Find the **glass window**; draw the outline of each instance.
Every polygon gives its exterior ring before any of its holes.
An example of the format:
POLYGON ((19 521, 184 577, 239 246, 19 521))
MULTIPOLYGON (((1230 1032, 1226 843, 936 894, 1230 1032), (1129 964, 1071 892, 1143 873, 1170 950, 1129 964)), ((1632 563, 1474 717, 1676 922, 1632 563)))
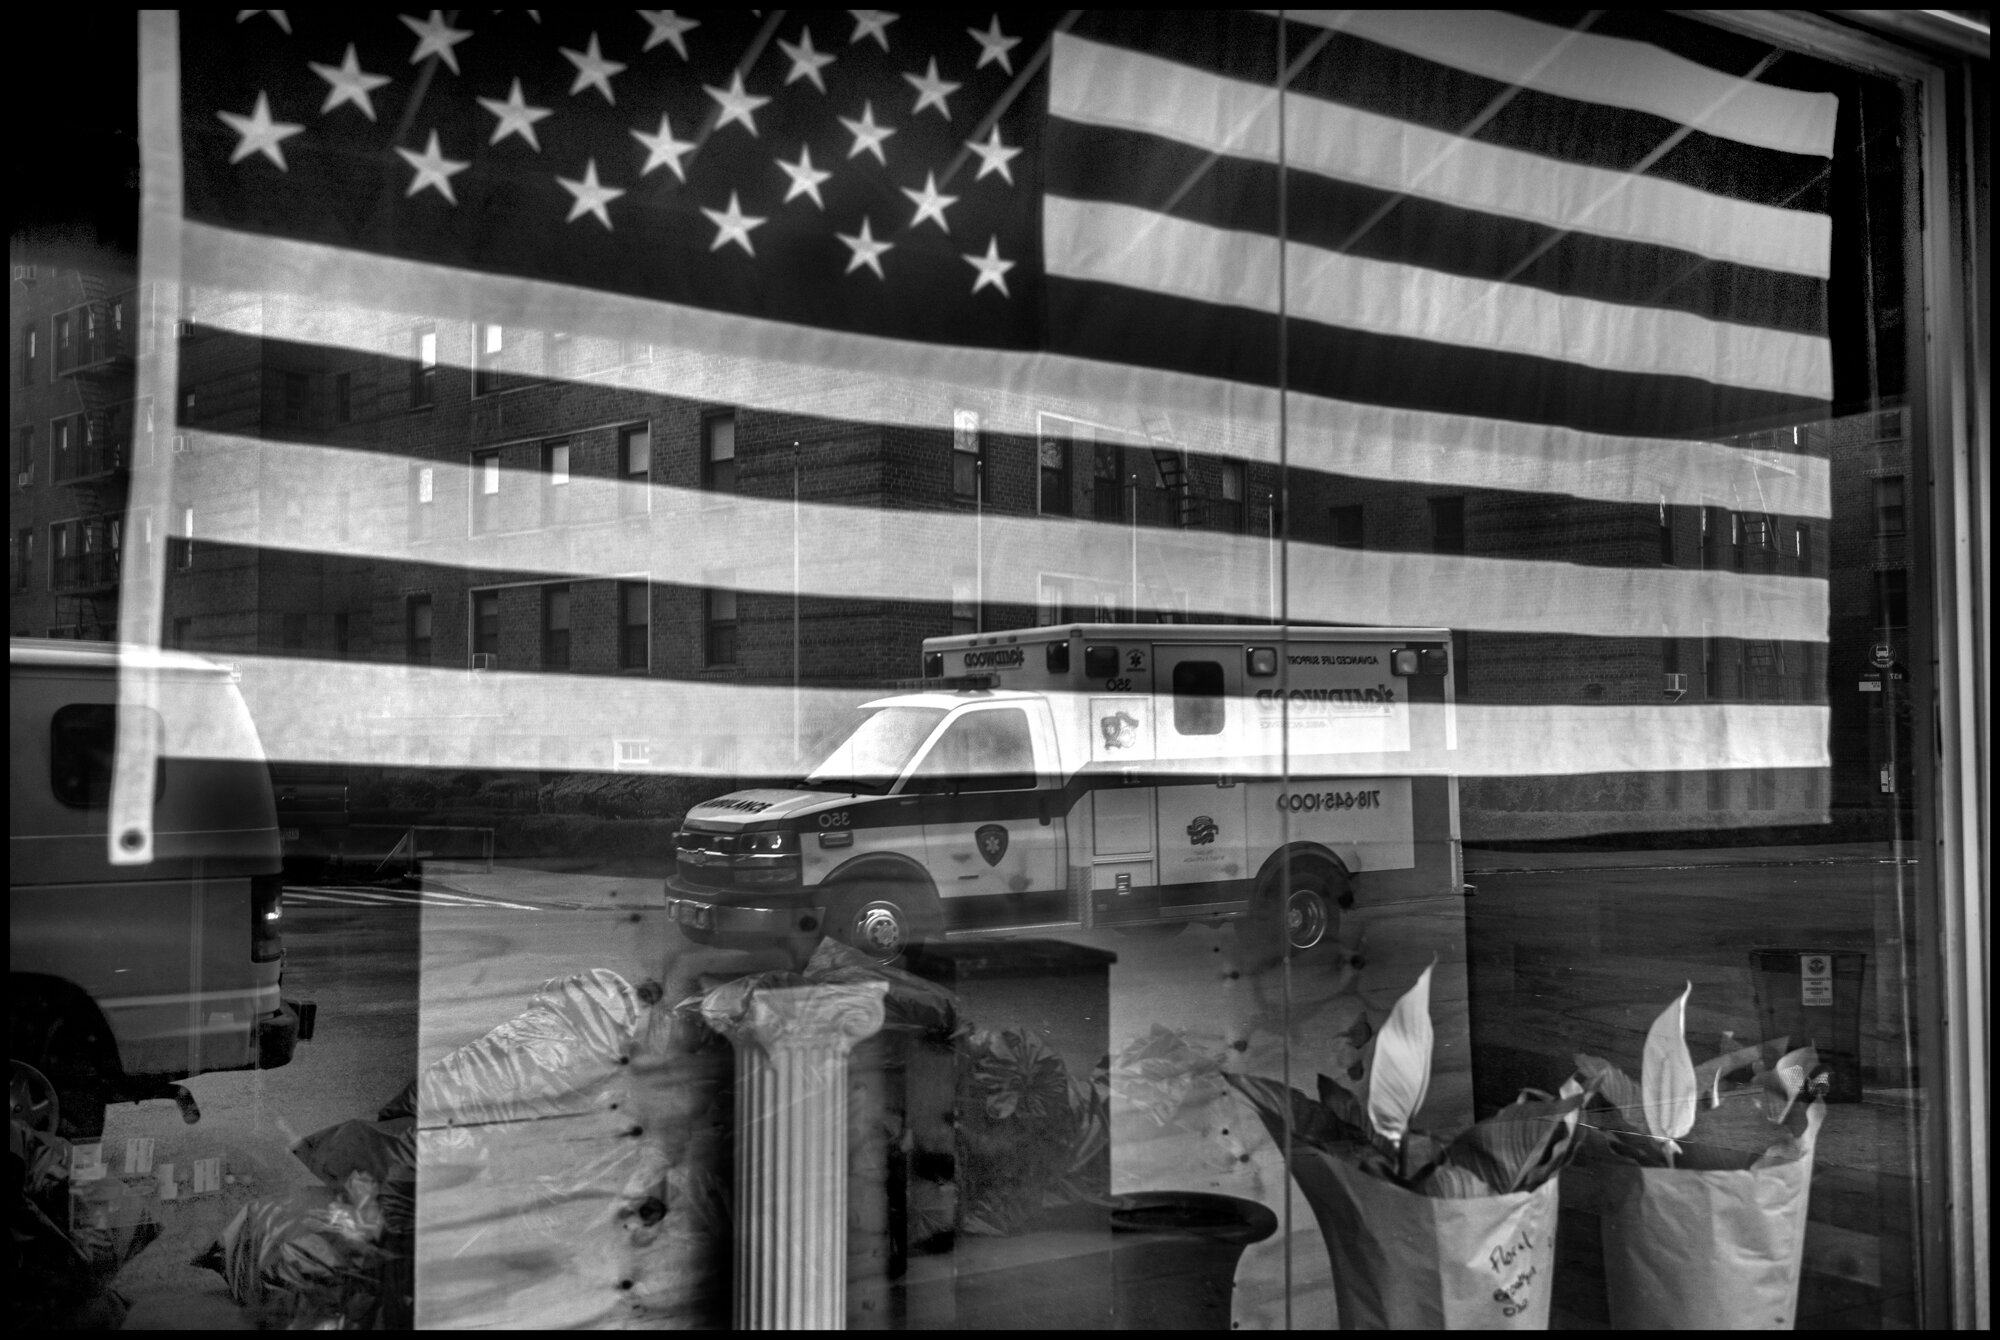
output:
POLYGON ((1331 543, 1337 547, 1359 549, 1364 547, 1364 507, 1358 503, 1333 507, 1330 511, 1331 543))
POLYGON ((708 666, 733 666, 737 664, 738 650, 737 640, 738 594, 731 588, 714 588, 705 592, 705 661, 708 666))
POLYGON ((1180 661, 1172 670, 1173 718, 1176 732, 1185 736, 1222 734, 1226 721, 1225 680, 1222 664, 1206 661, 1180 661))
POLYGON ((1074 512, 1071 488, 1071 443, 1066 429, 1057 427, 1055 421, 1045 419, 1038 446, 1040 489, 1040 512, 1049 515, 1070 515, 1074 512))
POLYGON ((434 327, 425 326, 412 334, 411 386, 410 401, 412 408, 427 407, 435 403, 438 356, 437 334, 434 327))
POLYGON ((475 654, 496 657, 500 654, 500 622, 501 600, 499 591, 480 591, 473 594, 473 649, 475 654))
POLYGON ((979 495, 979 476, 982 464, 982 443, 979 414, 975 410, 959 409, 954 411, 953 448, 951 459, 953 497, 959 499, 977 499, 979 495))
POLYGON ((621 669, 643 671, 650 667, 650 587, 644 582, 626 582, 619 585, 620 638, 619 663, 621 669))
POLYGON ((1878 535, 1902 535, 1905 529, 1904 494, 1904 479, 1900 476, 1877 478, 1874 482, 1875 512, 1875 528, 1878 535))
POLYGON ((1435 497, 1428 500, 1431 525, 1431 552, 1442 554, 1463 554, 1465 550, 1465 501, 1463 497, 1435 497))
POLYGON ((732 493, 736 491, 736 418, 733 413, 708 415, 702 421, 703 447, 703 488, 711 492, 732 493))
POLYGON ((1092 517, 1104 521, 1119 521, 1124 519, 1126 490, 1121 447, 1115 442, 1096 441, 1092 445, 1092 517))
MULTIPOLYGON (((650 481, 652 436, 650 426, 642 424, 621 429, 619 435, 620 470, 623 484, 619 494, 621 511, 628 515, 649 512, 651 503, 650 481)), ((729 448, 731 453, 730 466, 733 471, 733 419, 729 448)), ((715 446, 711 436, 711 450, 715 446)))
POLYGON ((1030 789, 1036 785, 1036 762, 1027 714, 1015 707, 969 711, 951 723, 923 757, 912 775, 911 790, 921 792, 980 792, 1030 789))
POLYGON ((334 415, 336 423, 345 424, 353 421, 353 376, 351 372, 344 371, 334 375, 334 415))
POLYGON ((501 527, 501 508, 502 460, 500 451, 474 453, 472 460, 473 497, 472 502, 472 529, 475 534, 496 531, 501 527))
POLYGON ((572 447, 568 439, 559 439, 542 444, 543 495, 542 504, 544 525, 561 524, 569 519, 569 513, 572 447))
POLYGON ((428 665, 432 659, 432 634, 433 604, 431 595, 425 593, 406 597, 406 658, 411 664, 428 665))
POLYGON ((571 590, 567 585, 557 585, 543 588, 543 668, 566 669, 570 666, 571 590))
MULTIPOLYGON (((50 785, 59 803, 76 808, 101 808, 109 805, 116 763, 117 728, 120 709, 116 704, 69 704, 56 709, 50 723, 50 785)), ((141 706, 124 709, 143 721, 154 737, 154 750, 162 749, 165 741, 164 725, 158 713, 141 706)), ((155 801, 163 794, 164 759, 155 768, 155 801)))

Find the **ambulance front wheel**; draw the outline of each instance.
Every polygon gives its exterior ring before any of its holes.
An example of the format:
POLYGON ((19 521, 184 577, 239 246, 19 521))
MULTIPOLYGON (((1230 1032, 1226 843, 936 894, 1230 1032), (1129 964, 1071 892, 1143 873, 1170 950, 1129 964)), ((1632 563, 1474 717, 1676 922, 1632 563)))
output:
POLYGON ((824 934, 853 947, 877 963, 890 964, 900 959, 911 947, 941 938, 942 920, 934 893, 906 884, 881 883, 842 887, 828 896, 824 934))

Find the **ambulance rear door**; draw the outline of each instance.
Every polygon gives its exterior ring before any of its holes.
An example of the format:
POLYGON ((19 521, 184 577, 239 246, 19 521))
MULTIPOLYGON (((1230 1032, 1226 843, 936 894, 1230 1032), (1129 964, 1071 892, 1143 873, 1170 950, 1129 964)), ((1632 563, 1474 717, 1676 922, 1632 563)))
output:
POLYGON ((1243 648, 1236 645, 1162 645, 1154 647, 1155 753, 1162 766, 1157 787, 1159 863, 1162 913, 1247 899, 1257 865, 1247 849, 1247 788, 1242 775, 1251 746, 1245 735, 1258 725, 1243 700, 1243 648))

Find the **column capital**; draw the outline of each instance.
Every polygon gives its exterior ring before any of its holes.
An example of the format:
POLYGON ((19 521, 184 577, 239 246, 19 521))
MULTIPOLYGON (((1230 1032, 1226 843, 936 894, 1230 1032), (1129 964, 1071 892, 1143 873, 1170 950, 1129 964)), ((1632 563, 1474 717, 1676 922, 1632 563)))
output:
POLYGON ((767 1052, 799 1048, 831 1047, 843 1056, 857 1043, 876 1033, 882 1027, 888 982, 879 980, 853 983, 812 983, 790 986, 759 985, 745 981, 726 984, 703 997, 700 1007, 704 1021, 737 1045, 753 1042, 767 1052))

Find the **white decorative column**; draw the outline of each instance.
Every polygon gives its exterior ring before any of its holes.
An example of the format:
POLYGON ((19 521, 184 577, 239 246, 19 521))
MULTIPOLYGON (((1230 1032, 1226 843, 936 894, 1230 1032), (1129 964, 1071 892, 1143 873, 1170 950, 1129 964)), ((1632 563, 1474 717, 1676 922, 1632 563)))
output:
POLYGON ((847 1061, 852 1048, 882 1027, 887 982, 785 986, 725 985, 703 999, 701 1010, 709 1025, 730 1039, 736 1053, 734 1327, 738 1329, 841 1329, 845 1327, 847 1256, 847 1061))

